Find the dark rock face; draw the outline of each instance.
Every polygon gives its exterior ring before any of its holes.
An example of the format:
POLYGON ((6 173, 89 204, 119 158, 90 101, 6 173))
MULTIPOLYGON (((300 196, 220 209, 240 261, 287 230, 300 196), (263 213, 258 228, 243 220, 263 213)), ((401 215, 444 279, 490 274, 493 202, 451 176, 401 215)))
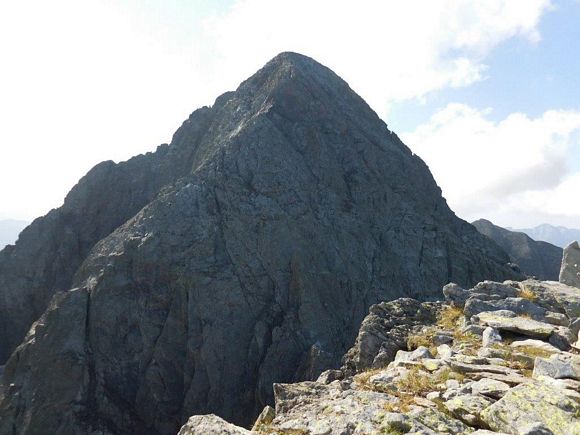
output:
POLYGON ((2 252, 0 290, 4 312, 18 307, 19 328, 11 330, 10 322, 3 323, 4 349, 10 351, 27 324, 42 312, 54 290, 76 288, 55 295, 48 309, 7 361, 0 394, 0 434, 9 433, 14 426, 26 433, 53 433, 174 434, 190 415, 213 412, 238 422, 249 422, 272 397, 272 383, 312 378, 328 367, 340 365, 340 356, 351 346, 369 304, 402 296, 433 298, 449 280, 469 286, 483 279, 520 278, 508 265, 509 258, 502 249, 451 212, 427 168, 338 76, 308 57, 283 52, 234 91, 220 96, 212 107, 199 110, 180 128, 169 147, 120 165, 107 164, 94 170, 73 191, 62 208, 35 222, 14 249, 2 252), (35 312, 26 312, 25 297, 35 301, 35 312), (13 275, 9 263, 20 269, 13 275))
POLYGON ((564 284, 580 288, 580 246, 577 240, 567 245, 564 251, 559 277, 559 281, 564 284))
POLYGON ((525 274, 545 280, 558 280, 562 255, 562 249, 549 243, 541 241, 535 241, 522 232, 511 231, 495 225, 489 221, 484 219, 480 219, 472 223, 477 229, 481 233, 492 239, 510 255, 511 261, 517 264, 525 274))
POLYGON ((162 145, 153 153, 138 156, 126 162, 116 164, 110 161, 100 163, 81 179, 67 196, 63 206, 36 220, 22 232, 15 246, 10 245, 0 252, 0 364, 4 363, 23 338, 33 322, 41 316, 55 292, 71 288, 74 274, 95 244, 129 219, 154 198, 161 188, 190 172, 193 153, 202 133, 206 127, 209 109, 205 108, 195 112, 174 135, 171 145, 162 145))

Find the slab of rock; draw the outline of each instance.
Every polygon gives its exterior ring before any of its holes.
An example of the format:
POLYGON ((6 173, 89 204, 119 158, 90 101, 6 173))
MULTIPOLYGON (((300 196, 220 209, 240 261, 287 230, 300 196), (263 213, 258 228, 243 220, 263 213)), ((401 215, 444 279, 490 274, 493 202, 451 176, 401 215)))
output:
POLYGON ((427 358, 433 358, 430 352, 425 346, 420 346, 412 352, 399 350, 395 356, 395 362, 410 361, 416 361, 427 358))
POLYGON ((497 312, 482 312, 472 318, 472 319, 482 325, 485 325, 493 327, 501 331, 509 331, 536 338, 547 338, 556 330, 556 326, 519 316, 513 317, 507 317, 497 314, 497 312))
POLYGON ((511 387, 507 383, 493 379, 487 378, 483 378, 475 382, 471 386, 473 394, 478 394, 491 397, 495 399, 501 398, 511 387))
POLYGON ((526 314, 537 320, 543 319, 547 310, 530 301, 530 300, 519 297, 510 297, 502 299, 487 301, 480 300, 476 297, 470 297, 465 304, 464 312, 466 316, 470 317, 479 313, 489 311, 508 310, 520 315, 526 314))
POLYGON ((476 372, 472 373, 465 373, 471 379, 477 380, 486 379, 492 379, 500 381, 512 386, 532 382, 532 379, 519 374, 511 374, 507 375, 485 372, 476 372))
POLYGON ((560 349, 559 349, 552 345, 544 341, 535 339, 524 339, 520 340, 515 340, 509 345, 516 350, 530 348, 550 353, 561 353, 560 349))
POLYGON ((455 371, 462 373, 472 373, 479 372, 492 373, 506 375, 510 375, 517 374, 517 372, 510 368, 504 366, 487 364, 470 364, 462 363, 457 361, 449 360, 449 366, 455 371))
POLYGON ((571 358, 566 358, 560 355, 556 354, 547 359, 539 357, 535 359, 533 374, 533 377, 546 376, 556 379, 570 378, 571 379, 580 380, 580 357, 575 356, 571 358))
POLYGON ((520 434, 522 429, 530 424, 539 423, 545 426, 555 435, 567 435, 580 433, 580 420, 577 415, 580 411, 580 405, 564 395, 559 391, 539 383, 528 383, 520 385, 509 390, 504 397, 488 407, 481 414, 482 420, 493 430, 516 434, 520 434))
POLYGON ((458 418, 470 426, 476 426, 481 424, 480 413, 492 403, 490 400, 478 395, 465 394, 457 396, 450 400, 444 402, 444 406, 457 418, 458 418))
POLYGON ((580 246, 577 240, 564 247, 562 262, 559 277, 559 281, 564 284, 575 287, 580 288, 580 246))
POLYGON ((227 422, 216 415, 211 414, 209 415, 198 415, 190 417, 186 424, 179 430, 178 435, 206 435, 210 434, 221 435, 251 435, 250 431, 227 422))

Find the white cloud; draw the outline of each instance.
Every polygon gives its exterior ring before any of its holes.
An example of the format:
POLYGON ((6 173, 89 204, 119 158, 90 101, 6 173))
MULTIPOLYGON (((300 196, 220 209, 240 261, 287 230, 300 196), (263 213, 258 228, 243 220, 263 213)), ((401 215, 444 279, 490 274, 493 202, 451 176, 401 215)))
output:
POLYGON ((499 123, 488 120, 489 111, 480 111, 465 105, 451 104, 433 115, 427 123, 418 127, 414 132, 401 136, 411 149, 424 159, 432 171, 451 207, 461 216, 468 220, 486 217, 499 224, 520 227, 535 225, 546 221, 576 226, 580 225, 580 202, 575 199, 580 191, 580 173, 573 168, 569 159, 573 149, 580 146, 580 112, 570 111, 547 111, 540 117, 532 119, 521 113, 513 113, 499 123))
POLYGON ((211 103, 217 95, 234 87, 276 53, 288 50, 303 52, 332 67, 383 116, 392 101, 421 98, 438 89, 467 86, 485 77, 485 58, 499 43, 515 36, 533 42, 539 39, 537 26, 541 16, 550 6, 549 0, 425 1, 386 2, 382 0, 345 1, 341 0, 306 1, 238 0, 231 9, 206 17, 215 5, 199 0, 172 3, 165 0, 115 2, 111 0, 31 0, 0 3, 0 124, 0 217, 32 218, 58 205, 75 182, 93 165, 104 159, 122 160, 169 140, 176 127, 194 108, 211 103))
POLYGON ((266 59, 281 51, 290 50, 310 55, 338 72, 380 113, 385 114, 388 104, 394 101, 418 98, 441 88, 466 86, 483 79, 485 68, 484 59, 492 49, 505 40, 516 36, 525 38, 533 43, 539 39, 537 25, 543 13, 550 8, 549 0, 436 1, 410 0, 402 2, 386 2, 382 0, 353 1, 331 0, 296 0, 289 2, 266 0, 240 0, 228 14, 207 21, 206 28, 220 67, 216 72, 223 78, 218 81, 234 84, 257 68, 266 59))

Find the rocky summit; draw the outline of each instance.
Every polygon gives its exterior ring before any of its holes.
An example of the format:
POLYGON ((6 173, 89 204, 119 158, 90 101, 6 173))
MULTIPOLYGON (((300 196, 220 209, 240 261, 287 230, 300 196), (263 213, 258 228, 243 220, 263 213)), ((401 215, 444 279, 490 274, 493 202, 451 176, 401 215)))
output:
POLYGON ((328 435, 419 434, 423 435, 458 434, 570 435, 580 433, 580 362, 578 336, 580 325, 580 291, 559 283, 528 280, 521 282, 481 282, 469 290, 452 283, 444 287, 445 303, 424 303, 411 299, 401 299, 372 306, 361 326, 355 346, 345 354, 342 369, 324 371, 316 381, 274 385, 275 408, 266 406, 251 430, 229 424, 214 415, 191 416, 178 435, 226 434, 247 435, 311 434, 328 435))
MULTIPOLYGON (((347 84, 327 68, 304 56, 283 52, 233 91, 221 95, 213 106, 195 110, 174 135, 172 143, 118 165, 107 161, 92 169, 68 195, 63 206, 30 224, 16 243, 0 252, 0 364, 6 362, 0 386, 0 434, 175 434, 191 415, 212 413, 236 423, 249 423, 277 394, 279 415, 293 411, 293 392, 272 385, 317 378, 324 369, 340 366, 343 353, 357 340, 344 372, 388 360, 403 338, 393 333, 387 346, 366 345, 357 329, 371 304, 402 297, 424 300, 437 297, 440 287, 452 280, 467 288, 485 279, 522 279, 499 246, 452 213, 424 162, 411 152, 347 84)), ((320 384, 316 394, 335 396, 345 406, 355 406, 340 384, 320 384)), ((369 328, 385 316, 378 307, 369 328)), ((401 308, 401 319, 409 317, 404 310, 415 310, 411 302, 401 308)), ((364 389, 369 401, 381 393, 364 389)), ((426 308, 420 314, 426 318, 435 315, 426 308)), ((203 419, 204 428, 215 419, 203 419)))

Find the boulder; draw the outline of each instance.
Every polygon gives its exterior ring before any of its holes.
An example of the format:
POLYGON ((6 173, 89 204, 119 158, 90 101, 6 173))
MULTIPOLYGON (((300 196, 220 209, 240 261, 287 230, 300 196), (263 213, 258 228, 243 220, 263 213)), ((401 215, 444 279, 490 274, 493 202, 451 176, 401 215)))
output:
POLYGON ((575 287, 580 288, 580 246, 577 240, 567 245, 564 249, 559 277, 559 281, 564 284, 575 287))
POLYGON ((470 292, 464 289, 456 283, 449 283, 444 286, 442 291, 445 298, 448 302, 454 305, 459 307, 463 307, 465 303, 470 296, 470 292))
POLYGON ((557 354, 553 354, 550 358, 536 358, 535 361, 533 373, 533 377, 546 376, 556 379, 568 378, 578 380, 580 380, 580 357, 576 356, 566 357, 557 354))
POLYGON ((475 394, 486 396, 497 399, 501 398, 511 387, 507 383, 500 381, 488 378, 484 378, 475 382, 471 385, 472 391, 475 394))
POLYGON ((498 344, 502 342, 502 338, 498 330, 492 327, 488 326, 484 331, 482 335, 482 347, 490 347, 494 345, 498 344))
POLYGON ((444 402, 444 405, 454 416, 470 426, 476 426, 481 424, 480 413, 492 403, 489 399, 482 397, 484 396, 467 394, 457 396, 450 400, 444 402))
POLYGON ((511 317, 504 316, 497 312, 483 312, 471 318, 476 322, 482 325, 487 325, 502 331, 508 331, 517 333, 535 338, 547 338, 556 330, 556 326, 541 322, 531 319, 517 316, 511 317))
POLYGON ((178 435, 206 435, 210 434, 219 435, 251 435, 250 431, 229 423, 215 415, 211 414, 212 415, 198 415, 190 417, 186 424, 179 430, 178 435))
POLYGON ((559 391, 539 383, 526 383, 510 389, 502 398, 481 412, 481 419, 493 430, 516 434, 520 434, 522 429, 531 424, 539 423, 548 429, 555 435, 568 435, 580 432, 580 420, 577 415, 580 411, 580 405, 564 395, 559 391))

